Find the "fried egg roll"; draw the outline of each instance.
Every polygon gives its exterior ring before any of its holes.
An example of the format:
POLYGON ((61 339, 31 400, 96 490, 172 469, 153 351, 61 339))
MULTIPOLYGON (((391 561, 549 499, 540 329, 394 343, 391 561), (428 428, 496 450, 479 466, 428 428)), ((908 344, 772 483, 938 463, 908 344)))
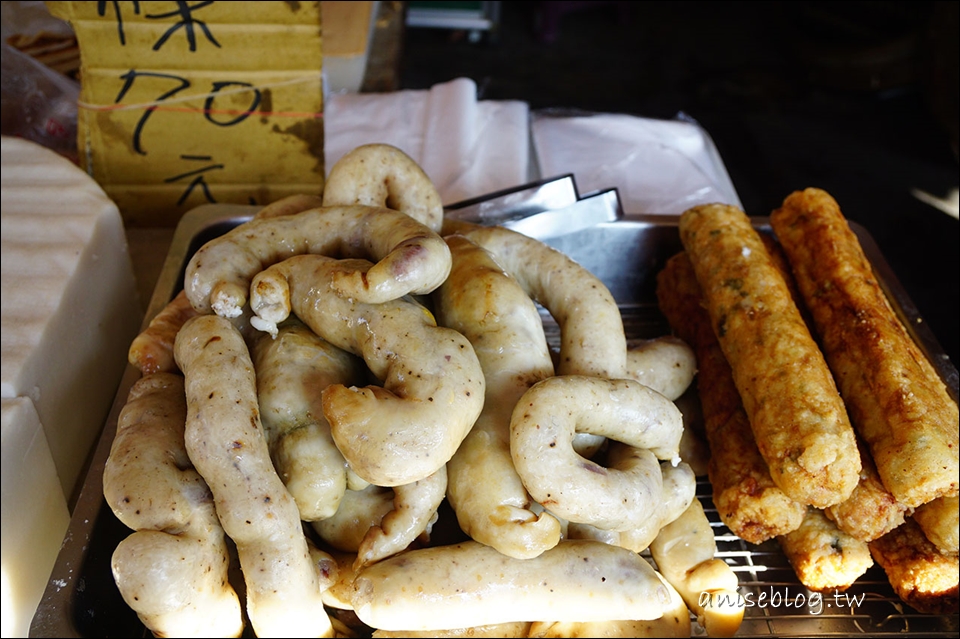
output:
POLYGON ((904 524, 869 544, 869 549, 877 564, 883 568, 893 589, 903 601, 920 612, 942 614, 956 614, 958 610, 958 577, 960 570, 957 553, 943 554, 928 540, 914 518, 908 518, 904 524))
POLYGON ((778 537, 778 542, 801 583, 810 590, 821 592, 833 590, 844 591, 874 564, 868 544, 842 531, 819 509, 809 508, 799 529, 778 537))
POLYGON ((847 499, 857 484, 861 465, 853 430, 830 370, 791 296, 789 288, 744 211, 728 205, 710 204, 691 208, 682 215, 679 223, 680 237, 693 265, 719 344, 730 367, 758 446, 774 481, 790 498, 822 509, 847 499))
POLYGON ((713 490, 713 500, 722 521, 734 534, 755 545, 800 526, 806 506, 790 498, 773 482, 768 467, 758 449, 729 367, 713 332, 707 312, 702 305, 702 295, 687 253, 681 252, 669 259, 657 279, 657 295, 660 307, 675 334, 694 348, 698 365, 697 389, 700 396, 704 430, 710 451, 708 474, 713 490))
POLYGON ((926 537, 944 554, 957 554, 960 549, 960 530, 958 513, 960 513, 958 496, 939 498, 917 508, 913 514, 914 519, 923 531, 926 537))
POLYGON ((868 446, 884 485, 902 503, 911 509, 942 496, 957 494, 960 469, 958 437, 958 406, 949 395, 945 385, 906 330, 887 299, 855 234, 850 228, 836 201, 827 193, 817 188, 793 192, 771 216, 771 223, 787 255, 800 290, 814 320, 819 337, 849 411, 851 419, 868 446))
POLYGON ((883 485, 871 456, 862 441, 858 440, 861 453, 862 468, 860 481, 851 496, 843 502, 825 509, 826 516, 835 522, 840 529, 858 539, 868 542, 879 537, 902 524, 909 510, 892 495, 883 485))

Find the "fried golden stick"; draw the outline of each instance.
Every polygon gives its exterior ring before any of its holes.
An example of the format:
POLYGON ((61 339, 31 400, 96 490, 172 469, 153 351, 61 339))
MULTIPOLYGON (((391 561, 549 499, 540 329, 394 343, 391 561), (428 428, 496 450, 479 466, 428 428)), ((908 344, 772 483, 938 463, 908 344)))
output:
POLYGON ((682 214, 679 225, 681 239, 696 273, 718 342, 730 367, 758 446, 777 485, 794 500, 821 508, 831 506, 849 497, 858 482, 861 465, 854 432, 828 366, 790 294, 789 289, 747 216, 738 208, 718 203, 693 207, 682 214))
POLYGON ((819 509, 809 508, 799 528, 779 537, 778 542, 801 583, 811 590, 821 592, 832 590, 844 591, 874 564, 867 543, 843 532, 819 509))
MULTIPOLYGON (((824 514, 835 523, 840 530, 862 541, 872 541, 901 524, 908 509, 895 498, 883 485, 869 452, 859 437, 857 442, 862 466, 859 482, 849 498, 824 510, 824 514)), ((808 310, 804 304, 784 250, 776 239, 767 234, 761 234, 762 239, 774 264, 782 274, 801 315, 811 332, 815 331, 813 321, 808 310)))
POLYGON ((850 498, 824 510, 827 517, 834 521, 841 530, 863 541, 870 542, 902 524, 909 510, 886 489, 880 478, 873 460, 863 443, 858 439, 862 464, 861 479, 850 498))
POLYGON ((660 308, 676 334, 695 349, 698 366, 698 390, 700 394, 704 428, 710 452, 708 473, 713 489, 713 500, 721 519, 734 534, 751 543, 759 543, 799 527, 807 507, 787 496, 773 481, 768 468, 757 447, 730 370, 711 327, 708 314, 701 304, 702 296, 688 256, 682 251, 669 259, 657 278, 657 295, 660 308))
POLYGON ((884 485, 902 503, 912 509, 939 497, 957 494, 960 465, 958 438, 958 408, 944 384, 901 323, 884 294, 861 247, 834 198, 820 189, 808 189, 792 193, 771 216, 771 223, 786 252, 802 294, 814 320, 825 353, 847 405, 851 419, 869 447, 884 485))
POLYGON ((957 554, 960 549, 960 530, 958 524, 960 510, 957 496, 939 498, 917 508, 913 514, 913 518, 921 528, 928 539, 944 554, 957 554))
POLYGON ((904 524, 869 544, 870 551, 877 564, 883 568, 893 589, 903 601, 920 612, 943 614, 958 613, 958 575, 960 571, 957 554, 943 554, 928 540, 914 518, 907 518, 904 524))

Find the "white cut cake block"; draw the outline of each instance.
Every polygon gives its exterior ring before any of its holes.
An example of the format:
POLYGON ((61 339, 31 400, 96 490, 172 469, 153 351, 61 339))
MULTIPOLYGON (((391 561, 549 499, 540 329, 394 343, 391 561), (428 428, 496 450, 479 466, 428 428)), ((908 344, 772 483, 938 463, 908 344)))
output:
MULTIPOLYGON (((2 212, 2 398, 29 397, 33 402, 43 427, 64 497, 70 504, 89 456, 106 420, 127 361, 127 351, 141 324, 142 312, 122 220, 118 208, 97 183, 74 164, 50 150, 25 139, 2 137, 2 165, 0 169, 2 212)), ((4 447, 4 460, 11 453, 4 447)))
POLYGON ((29 398, 2 398, 2 537, 2 637, 27 637, 31 621, 44 592, 69 523, 67 504, 58 480, 48 443, 35 408, 29 398))

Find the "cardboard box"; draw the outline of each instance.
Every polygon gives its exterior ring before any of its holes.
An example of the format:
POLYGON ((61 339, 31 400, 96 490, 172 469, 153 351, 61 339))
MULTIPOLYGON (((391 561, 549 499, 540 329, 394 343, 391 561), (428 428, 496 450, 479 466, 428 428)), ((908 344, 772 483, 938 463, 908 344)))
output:
POLYGON ((76 32, 81 54, 81 89, 78 120, 78 143, 81 164, 118 205, 128 226, 175 226, 184 212, 204 203, 265 204, 293 193, 323 193, 324 151, 321 2, 294 3, 280 2, 145 2, 135 3, 47 2, 52 14, 70 22, 76 32))

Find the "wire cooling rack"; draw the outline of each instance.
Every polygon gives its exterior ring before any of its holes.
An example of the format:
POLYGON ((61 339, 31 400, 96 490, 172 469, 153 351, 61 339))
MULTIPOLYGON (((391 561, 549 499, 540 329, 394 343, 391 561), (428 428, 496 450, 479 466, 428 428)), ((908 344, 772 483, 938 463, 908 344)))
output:
MULTIPOLYGON (((697 485, 697 494, 711 523, 718 548, 717 557, 723 559, 739 577, 739 591, 746 603, 744 618, 736 637, 846 637, 860 635, 875 637, 902 637, 906 634, 927 637, 957 637, 960 626, 958 615, 939 615, 918 613, 903 603, 893 590, 882 568, 875 564, 844 592, 815 593, 802 585, 775 539, 758 545, 749 543, 734 535, 722 522, 712 499, 712 487, 706 477, 699 477, 697 485)), ((653 338, 669 333, 669 328, 655 304, 621 304, 621 312, 628 341, 653 338)), ((559 348, 561 331, 547 310, 540 308, 549 346, 559 348)), ((705 636, 704 629, 694 622, 691 636, 705 636)))

